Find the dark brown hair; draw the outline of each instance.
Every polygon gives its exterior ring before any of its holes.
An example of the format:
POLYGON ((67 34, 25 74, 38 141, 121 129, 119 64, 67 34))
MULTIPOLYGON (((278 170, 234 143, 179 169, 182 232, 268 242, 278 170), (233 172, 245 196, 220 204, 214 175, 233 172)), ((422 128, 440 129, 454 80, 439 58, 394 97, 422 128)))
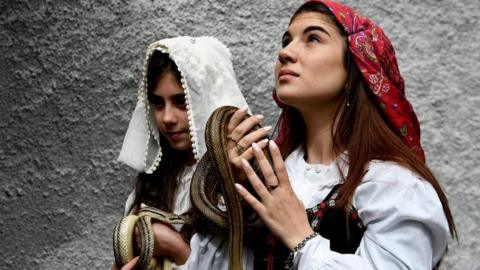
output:
MULTIPOLYGON (((173 149, 166 138, 160 134, 160 140, 162 151, 162 158, 157 168, 152 174, 140 173, 137 175, 135 183, 135 197, 131 210, 138 211, 141 203, 169 212, 173 211, 174 196, 177 188, 177 181, 176 177, 187 161, 188 151, 178 151, 173 149)), ((155 88, 162 76, 169 73, 173 74, 180 83, 181 75, 175 63, 170 59, 168 55, 155 50, 149 61, 147 75, 147 95, 150 100, 155 88)))
MULTIPOLYGON (((452 215, 449 207, 447 198, 439 183, 431 171, 412 149, 403 143, 384 118, 380 109, 374 99, 373 93, 369 91, 356 64, 352 61, 351 53, 348 49, 345 37, 345 66, 347 73, 347 79, 344 93, 345 97, 336 110, 334 119, 338 119, 338 123, 332 128, 333 146, 334 153, 339 156, 343 151, 347 151, 349 168, 346 176, 342 175, 344 183, 340 189, 339 207, 347 207, 351 202, 356 189, 361 182, 366 172, 368 164, 371 160, 393 161, 412 170, 433 186, 440 200, 449 225, 450 233, 453 238, 458 237, 452 215)), ((294 108, 288 106, 282 110, 280 126, 282 128, 282 121, 291 125, 288 129, 297 131, 295 135, 291 131, 285 140, 280 140, 280 148, 284 159, 306 139, 306 127, 300 112, 294 108)), ((308 12, 316 12, 326 15, 333 24, 337 26, 339 33, 346 37, 345 32, 329 9, 323 4, 316 2, 307 2, 298 9, 292 17, 290 24, 296 16, 308 12)))

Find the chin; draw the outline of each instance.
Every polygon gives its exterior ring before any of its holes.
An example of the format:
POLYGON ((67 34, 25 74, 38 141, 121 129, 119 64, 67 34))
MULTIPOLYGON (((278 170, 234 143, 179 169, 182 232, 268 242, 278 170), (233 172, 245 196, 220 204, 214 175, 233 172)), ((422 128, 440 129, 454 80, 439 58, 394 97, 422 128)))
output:
POLYGON ((192 148, 191 144, 187 143, 178 143, 176 144, 171 144, 173 149, 177 151, 184 151, 188 150, 192 148))
POLYGON ((302 102, 302 101, 297 94, 293 93, 289 91, 285 91, 279 92, 277 90, 277 98, 284 104, 291 107, 298 107, 295 105, 303 103, 302 102))
POLYGON ((277 85, 276 86, 276 93, 278 98, 283 101, 283 100, 287 101, 293 99, 297 97, 298 99, 299 92, 303 92, 301 88, 297 87, 296 88, 294 84, 285 83, 277 85))
POLYGON ((172 148, 177 151, 182 151, 186 150, 186 147, 185 147, 181 145, 174 145, 176 144, 172 145, 172 148))

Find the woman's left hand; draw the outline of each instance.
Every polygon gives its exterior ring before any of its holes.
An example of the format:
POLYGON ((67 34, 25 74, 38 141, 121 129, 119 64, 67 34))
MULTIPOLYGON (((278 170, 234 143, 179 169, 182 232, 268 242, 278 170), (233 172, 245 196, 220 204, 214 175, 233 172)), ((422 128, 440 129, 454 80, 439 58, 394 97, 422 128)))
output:
MULTIPOLYGON (((174 229, 171 225, 161 222, 154 221, 152 224, 152 229, 154 237, 154 247, 153 256, 156 257, 164 256, 170 258, 178 265, 183 265, 189 257, 191 251, 188 243, 186 243, 181 234, 174 229)), ((135 241, 137 244, 138 251, 141 249, 141 237, 137 228, 135 231, 135 241)))
POLYGON ((265 185, 260 179, 248 162, 243 159, 242 162, 243 169, 247 177, 260 198, 260 201, 251 194, 240 184, 235 184, 237 191, 252 208, 256 211, 273 234, 274 234, 291 250, 299 243, 314 232, 310 226, 306 212, 302 202, 296 196, 291 186, 285 166, 278 147, 273 141, 269 141, 269 148, 275 169, 274 171, 258 145, 254 143, 252 145, 253 150, 258 163, 265 180, 265 185))

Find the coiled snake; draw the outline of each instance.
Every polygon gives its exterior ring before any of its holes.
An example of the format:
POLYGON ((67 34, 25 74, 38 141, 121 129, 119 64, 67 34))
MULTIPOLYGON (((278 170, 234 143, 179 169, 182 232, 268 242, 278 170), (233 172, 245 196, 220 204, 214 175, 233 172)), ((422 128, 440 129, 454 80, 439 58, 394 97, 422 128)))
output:
POLYGON ((134 258, 133 238, 134 230, 137 225, 140 233, 141 247, 139 258, 134 268, 134 269, 145 270, 172 270, 172 262, 167 258, 154 258, 153 255, 154 241, 152 227, 152 220, 155 220, 170 224, 185 224, 187 221, 187 217, 168 213, 152 207, 145 207, 140 210, 137 215, 130 215, 123 217, 115 227, 113 235, 113 247, 115 262, 118 267, 121 267, 134 258))
MULTIPOLYGON (((227 149, 227 123, 238 108, 231 106, 224 106, 215 110, 210 117, 205 127, 205 139, 207 151, 198 164, 192 178, 190 191, 193 210, 199 218, 201 226, 212 233, 225 235, 229 240, 229 270, 242 270, 244 232, 257 231, 262 225, 260 219, 254 212, 245 217, 240 197, 234 189, 235 176, 229 161, 227 149), (212 195, 214 190, 219 190, 221 194, 220 201, 212 195)), ((142 241, 141 246, 140 257, 134 269, 157 269, 168 270, 172 268, 167 264, 162 268, 152 256, 154 243, 151 228, 151 219, 155 219, 172 224, 183 224, 187 222, 187 217, 169 214, 153 208, 142 208, 137 216, 125 216, 115 228, 113 237, 115 258, 116 264, 120 267, 133 258, 132 236, 135 225, 138 223, 142 241)), ((253 166, 260 178, 263 177, 254 162, 253 166)), ((272 165, 269 152, 264 150, 266 156, 272 165)))

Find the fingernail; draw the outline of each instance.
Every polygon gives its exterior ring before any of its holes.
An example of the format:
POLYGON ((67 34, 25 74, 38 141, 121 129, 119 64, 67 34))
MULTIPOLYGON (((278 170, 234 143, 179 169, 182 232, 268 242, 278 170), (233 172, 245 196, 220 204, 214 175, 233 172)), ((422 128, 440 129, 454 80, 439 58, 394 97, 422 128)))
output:
POLYGON ((255 143, 252 143, 252 147, 255 152, 257 152, 261 151, 260 147, 255 143))
POLYGON ((264 144, 268 143, 269 139, 267 138, 260 141, 262 142, 260 143, 264 144))
POLYGON ((272 129, 272 126, 267 126, 263 127, 264 130, 269 131, 272 129))
POLYGON ((264 116, 260 114, 255 116, 258 118, 256 119, 263 120, 264 118, 264 116))
POLYGON ((243 167, 247 168, 249 165, 248 161, 246 159, 242 158, 241 161, 243 167))
POLYGON ((240 112, 244 113, 247 112, 248 108, 248 105, 244 105, 246 106, 240 108, 240 110, 239 108, 240 112))
POLYGON ((275 144, 274 140, 270 140, 269 142, 269 146, 273 149, 277 149, 278 147, 276 143, 275 144))
POLYGON ((242 188, 242 186, 240 184, 236 183, 234 185, 237 190, 241 190, 242 188))

